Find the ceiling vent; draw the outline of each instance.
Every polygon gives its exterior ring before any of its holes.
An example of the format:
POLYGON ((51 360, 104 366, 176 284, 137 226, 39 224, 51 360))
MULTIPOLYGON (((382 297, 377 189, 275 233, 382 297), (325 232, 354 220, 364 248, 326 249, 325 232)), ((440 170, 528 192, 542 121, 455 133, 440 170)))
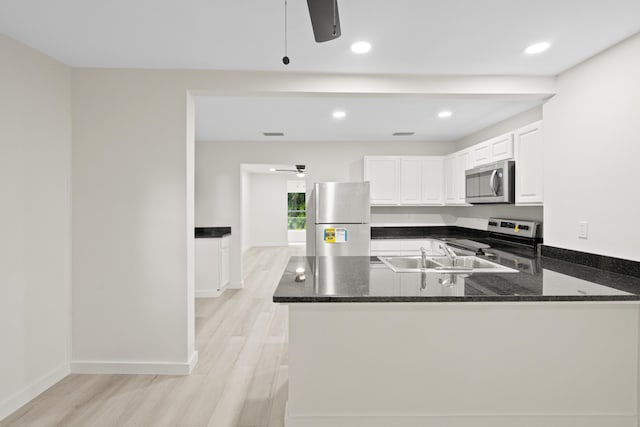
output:
POLYGON ((415 132, 395 132, 391 135, 396 136, 411 136, 415 134, 415 132))
POLYGON ((263 132, 263 135, 269 137, 284 136, 284 133, 282 132, 263 132))

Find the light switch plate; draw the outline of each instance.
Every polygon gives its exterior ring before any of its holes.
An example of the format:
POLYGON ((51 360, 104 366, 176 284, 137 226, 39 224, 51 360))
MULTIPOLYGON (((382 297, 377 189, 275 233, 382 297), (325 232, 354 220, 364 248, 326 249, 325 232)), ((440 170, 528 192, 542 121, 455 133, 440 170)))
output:
POLYGON ((578 237, 583 239, 587 239, 588 237, 588 222, 584 221, 580 221, 579 224, 578 237))

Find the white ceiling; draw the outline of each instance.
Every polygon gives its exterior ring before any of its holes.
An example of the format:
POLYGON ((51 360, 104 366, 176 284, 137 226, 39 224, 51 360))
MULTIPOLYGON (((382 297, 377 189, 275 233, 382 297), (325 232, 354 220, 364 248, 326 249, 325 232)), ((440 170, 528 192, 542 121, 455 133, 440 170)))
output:
MULTIPOLYGON (((343 37, 320 45, 314 42, 306 0, 289 0, 288 54, 292 60, 289 66, 282 65, 284 28, 284 0, 134 0, 122 1, 88 0, 0 0, 0 31, 69 65, 77 67, 201 69, 344 73, 456 75, 556 75, 587 58, 640 31, 640 0, 338 0, 343 37), (525 56, 522 49, 537 41, 552 42, 550 51, 537 56, 525 56), (356 40, 368 40, 374 47, 367 55, 354 55, 348 48, 356 40)), ((494 99, 362 98, 327 97, 269 98, 197 98, 197 140, 265 140, 262 131, 284 131, 286 136, 277 140, 309 141, 314 140, 454 140, 539 104, 543 100, 507 101, 494 99), (336 108, 347 110, 348 118, 338 123, 329 114, 336 108), (455 113, 449 120, 438 120, 434 114, 441 109, 450 109, 455 113), (392 138, 391 132, 414 131, 415 136, 392 138)))
POLYGON ((309 97, 196 97, 196 140, 201 141, 335 141, 439 141, 456 140, 542 103, 542 99, 532 100, 509 100, 480 98, 447 98, 384 96, 349 97, 327 96, 309 97), (343 119, 334 119, 331 113, 335 110, 343 110, 348 115, 343 119), (443 119, 436 117, 440 110, 450 110, 454 114, 449 118, 443 119), (265 137, 262 132, 285 132, 285 137, 265 137), (416 132, 413 136, 392 137, 392 132, 416 132))
POLYGON ((640 30, 640 0, 338 0, 343 36, 335 41, 319 44, 314 43, 306 0, 289 0, 289 54, 292 63, 286 67, 281 62, 283 51, 284 0, 135 0, 121 1, 87 0, 1 0, 0 5, 0 31, 72 66, 97 67, 313 71, 318 72, 438 74, 501 74, 554 75, 585 59, 640 30), (542 56, 526 57, 521 52, 528 44, 545 39, 553 43, 551 50, 542 56), (370 41, 374 47, 367 55, 357 56, 348 50, 351 43, 363 39, 370 41))

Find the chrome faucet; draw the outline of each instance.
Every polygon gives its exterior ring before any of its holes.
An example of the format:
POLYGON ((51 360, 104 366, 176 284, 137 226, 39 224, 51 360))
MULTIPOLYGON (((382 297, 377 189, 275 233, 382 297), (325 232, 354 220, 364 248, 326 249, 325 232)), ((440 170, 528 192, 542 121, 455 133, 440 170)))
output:
POLYGON ((422 262, 422 268, 426 268, 427 266, 427 252, 428 252, 424 247, 420 247, 421 256, 422 262))
POLYGON ((457 255, 449 245, 445 243, 441 243, 439 246, 444 252, 451 262, 451 267, 455 267, 457 262, 457 255))

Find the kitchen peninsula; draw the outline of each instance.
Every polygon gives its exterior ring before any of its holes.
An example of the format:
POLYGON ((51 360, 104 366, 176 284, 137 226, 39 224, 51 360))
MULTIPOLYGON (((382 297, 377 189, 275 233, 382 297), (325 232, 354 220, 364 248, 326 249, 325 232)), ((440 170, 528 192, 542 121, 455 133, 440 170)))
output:
POLYGON ((536 272, 452 274, 424 273, 394 273, 375 257, 292 257, 273 296, 274 302, 289 303, 289 390, 286 425, 290 427, 349 426, 548 426, 589 426, 628 427, 637 425, 638 403, 638 342, 640 311, 640 279, 538 256, 536 272))

